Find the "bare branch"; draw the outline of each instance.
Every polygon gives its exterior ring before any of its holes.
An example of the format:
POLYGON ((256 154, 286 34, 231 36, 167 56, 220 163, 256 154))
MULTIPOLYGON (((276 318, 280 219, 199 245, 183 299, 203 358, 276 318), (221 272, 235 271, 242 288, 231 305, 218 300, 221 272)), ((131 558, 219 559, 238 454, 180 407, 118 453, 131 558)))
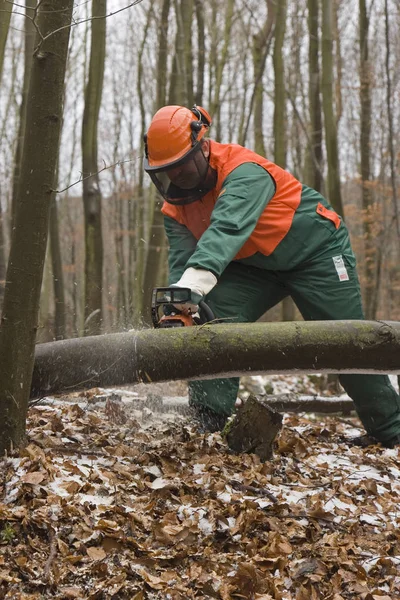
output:
MULTIPOLYGON (((39 0, 38 4, 34 10, 35 13, 33 17, 30 16, 24 13, 14 11, 13 14, 23 16, 31 20, 37 32, 41 39, 40 43, 38 45, 35 49, 33 55, 36 56, 39 51, 42 44, 50 37, 64 29, 79 25, 89 21, 96 19, 102 19, 107 18, 113 16, 134 6, 142 2, 142 0, 136 0, 132 2, 126 6, 114 11, 107 14, 103 16, 91 17, 74 22, 54 30, 45 36, 42 35, 36 23, 36 19, 38 14, 38 10, 43 0, 39 0)), ((12 0, 6 0, 6 2, 14 6, 21 8, 25 8, 24 6, 16 3, 12 2, 12 0)), ((6 11, 1 10, 2 13, 6 11)))
POLYGON ((52 193, 59 194, 63 193, 81 182, 86 180, 99 174, 104 171, 112 168, 116 166, 121 166, 126 163, 133 162, 134 160, 138 160, 143 157, 136 157, 138 158, 123 160, 125 161, 117 161, 117 162, 107 166, 103 160, 105 166, 101 169, 95 173, 92 173, 82 178, 82 172, 80 179, 61 190, 56 190, 52 189, 50 190, 52 193))

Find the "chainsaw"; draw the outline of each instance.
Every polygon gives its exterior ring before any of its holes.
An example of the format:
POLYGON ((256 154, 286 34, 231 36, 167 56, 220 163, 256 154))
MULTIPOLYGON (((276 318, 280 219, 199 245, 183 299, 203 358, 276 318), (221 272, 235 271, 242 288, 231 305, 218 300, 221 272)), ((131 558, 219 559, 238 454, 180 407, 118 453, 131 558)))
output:
POLYGON ((199 309, 198 313, 192 314, 185 314, 174 305, 178 305, 193 304, 190 288, 166 287, 153 288, 152 296, 151 313, 153 326, 156 328, 168 328, 198 325, 206 323, 215 319, 215 317, 209 306, 203 301, 199 301, 199 309))

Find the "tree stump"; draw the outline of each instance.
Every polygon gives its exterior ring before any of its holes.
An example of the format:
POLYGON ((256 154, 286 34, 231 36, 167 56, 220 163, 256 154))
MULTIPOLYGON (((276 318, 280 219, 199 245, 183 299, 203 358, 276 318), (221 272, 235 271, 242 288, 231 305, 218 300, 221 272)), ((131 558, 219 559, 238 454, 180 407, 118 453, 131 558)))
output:
POLYGON ((237 412, 232 421, 227 427, 225 434, 226 440, 229 448, 236 452, 254 453, 263 461, 270 459, 273 452, 273 443, 278 433, 282 427, 282 415, 268 406, 268 401, 264 398, 251 395, 243 405, 238 408, 237 412))

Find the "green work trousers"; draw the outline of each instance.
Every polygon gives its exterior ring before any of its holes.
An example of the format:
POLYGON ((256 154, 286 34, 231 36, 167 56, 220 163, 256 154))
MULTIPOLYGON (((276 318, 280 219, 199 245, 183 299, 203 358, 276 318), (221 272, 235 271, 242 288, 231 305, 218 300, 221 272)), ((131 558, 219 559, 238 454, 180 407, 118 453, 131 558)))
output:
MULTIPOLYGON (((291 296, 305 320, 339 320, 364 318, 362 307, 360 289, 354 255, 348 245, 342 255, 349 279, 340 281, 338 269, 333 257, 341 254, 338 247, 329 249, 312 260, 292 270, 284 271, 271 271, 237 262, 230 263, 220 278, 217 285, 210 293, 206 299, 217 318, 232 319, 232 322, 253 322, 287 296, 291 296)), ((358 414, 368 434, 372 435, 378 440, 384 442, 400 433, 400 398, 390 383, 388 376, 372 375, 339 375, 340 382, 354 402, 358 414)), ((191 404, 202 404, 220 414, 232 415, 237 397, 239 378, 194 381, 189 384, 189 396, 191 404)))

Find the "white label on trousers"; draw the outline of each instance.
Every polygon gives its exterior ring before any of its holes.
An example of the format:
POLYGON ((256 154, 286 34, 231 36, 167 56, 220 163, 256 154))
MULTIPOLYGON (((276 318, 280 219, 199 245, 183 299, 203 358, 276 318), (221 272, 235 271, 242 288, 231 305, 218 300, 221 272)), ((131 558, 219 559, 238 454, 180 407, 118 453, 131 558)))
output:
POLYGON ((349 276, 346 268, 344 263, 342 255, 337 256, 333 257, 332 258, 340 281, 347 281, 349 280, 349 276))

